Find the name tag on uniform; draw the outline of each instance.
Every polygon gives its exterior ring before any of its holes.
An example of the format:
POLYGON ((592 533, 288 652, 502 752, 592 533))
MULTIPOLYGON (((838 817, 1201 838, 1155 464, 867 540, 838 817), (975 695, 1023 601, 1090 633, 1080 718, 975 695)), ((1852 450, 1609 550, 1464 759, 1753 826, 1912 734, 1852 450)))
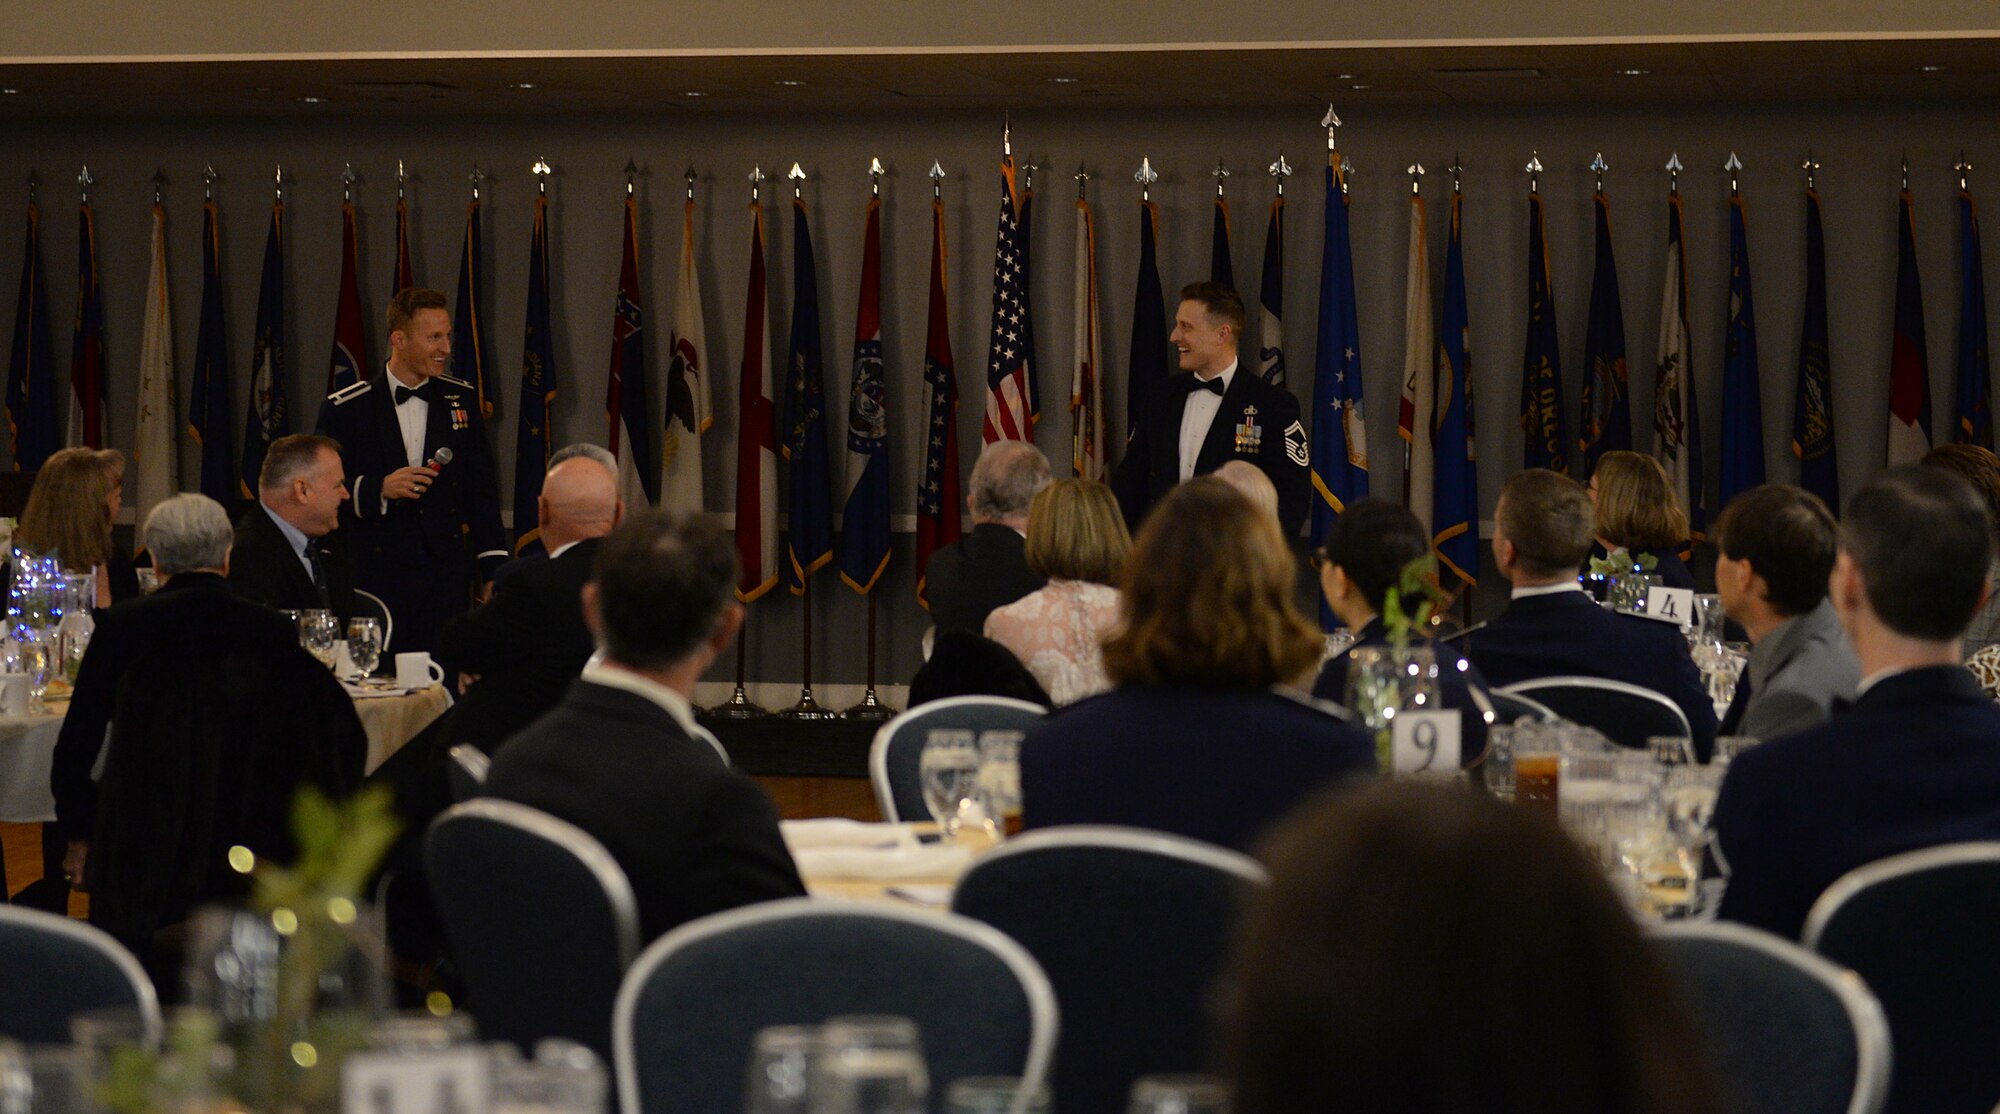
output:
POLYGON ((1690 626, 1693 620, 1694 602, 1694 591, 1687 589, 1653 587, 1649 589, 1644 611, 1638 613, 1645 617, 1674 624, 1684 628, 1690 626))
POLYGON ((1242 414, 1243 421, 1234 427, 1234 450, 1240 454, 1254 454, 1261 451, 1262 427, 1256 422, 1257 410, 1256 406, 1246 406, 1242 414))

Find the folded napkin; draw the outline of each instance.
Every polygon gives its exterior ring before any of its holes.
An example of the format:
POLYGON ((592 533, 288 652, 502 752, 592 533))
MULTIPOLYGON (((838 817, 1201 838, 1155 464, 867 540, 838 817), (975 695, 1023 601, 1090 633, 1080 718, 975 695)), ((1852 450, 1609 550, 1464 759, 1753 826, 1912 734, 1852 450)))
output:
POLYGON ((781 833, 788 847, 795 855, 802 850, 825 848, 867 848, 890 849, 917 845, 910 824, 869 823, 843 818, 818 818, 781 821, 781 833))
POLYGON ((841 878, 883 880, 952 878, 962 872, 972 859, 972 850, 966 846, 938 844, 913 846, 888 850, 845 847, 811 848, 794 852, 795 862, 801 876, 824 879, 841 878))

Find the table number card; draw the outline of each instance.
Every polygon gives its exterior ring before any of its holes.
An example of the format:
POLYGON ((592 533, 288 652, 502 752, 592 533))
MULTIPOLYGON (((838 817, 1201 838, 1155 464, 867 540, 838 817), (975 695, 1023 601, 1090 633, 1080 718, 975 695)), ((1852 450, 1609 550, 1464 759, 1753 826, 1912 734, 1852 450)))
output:
POLYGON ((477 1045, 417 1053, 372 1052, 352 1054, 342 1065, 342 1114, 469 1114, 490 1109, 492 1098, 492 1061, 487 1050, 477 1045))
POLYGON ((1645 611, 1641 613, 1644 617, 1671 623, 1684 628, 1691 625, 1695 618, 1695 593, 1688 589, 1653 587, 1649 589, 1645 611))
POLYGON ((1460 714, 1452 709, 1431 711, 1399 711, 1391 721, 1392 769, 1396 774, 1449 774, 1458 770, 1461 756, 1460 714))

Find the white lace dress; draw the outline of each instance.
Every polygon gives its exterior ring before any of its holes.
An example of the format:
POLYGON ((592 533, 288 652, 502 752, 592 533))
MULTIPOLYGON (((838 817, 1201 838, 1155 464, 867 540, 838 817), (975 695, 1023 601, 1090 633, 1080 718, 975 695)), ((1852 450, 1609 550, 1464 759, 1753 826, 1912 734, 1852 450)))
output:
POLYGON ((1101 643, 1118 621, 1119 593, 1110 586, 1086 581, 1051 580, 1045 587, 990 613, 984 627, 984 636, 1008 648, 1036 678, 1058 707, 1111 689, 1103 664, 1101 643))

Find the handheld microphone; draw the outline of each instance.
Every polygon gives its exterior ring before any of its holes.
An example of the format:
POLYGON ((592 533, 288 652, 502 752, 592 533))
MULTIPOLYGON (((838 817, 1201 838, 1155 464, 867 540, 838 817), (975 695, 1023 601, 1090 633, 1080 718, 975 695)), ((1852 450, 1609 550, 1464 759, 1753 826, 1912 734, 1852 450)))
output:
POLYGON ((434 473, 440 473, 443 466, 449 463, 453 458, 453 451, 448 447, 440 447, 434 453, 430 459, 426 461, 424 466, 434 473))

